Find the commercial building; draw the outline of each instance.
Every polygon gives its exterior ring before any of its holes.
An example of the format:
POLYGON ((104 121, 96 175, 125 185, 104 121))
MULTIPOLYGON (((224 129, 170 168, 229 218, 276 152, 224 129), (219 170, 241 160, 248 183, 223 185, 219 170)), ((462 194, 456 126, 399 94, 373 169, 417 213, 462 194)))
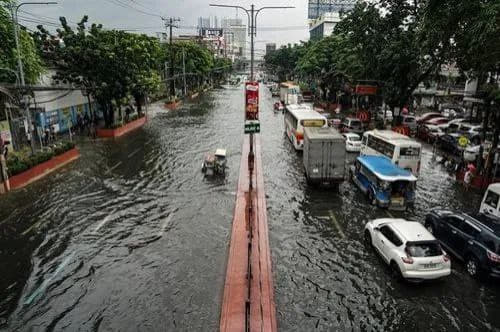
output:
POLYGON ((276 44, 274 43, 267 43, 266 46, 266 55, 276 50, 276 44))
POLYGON ((321 39, 329 35, 331 35, 336 24, 341 20, 339 12, 329 12, 323 14, 317 18, 310 21, 309 27, 310 39, 313 40, 321 39))

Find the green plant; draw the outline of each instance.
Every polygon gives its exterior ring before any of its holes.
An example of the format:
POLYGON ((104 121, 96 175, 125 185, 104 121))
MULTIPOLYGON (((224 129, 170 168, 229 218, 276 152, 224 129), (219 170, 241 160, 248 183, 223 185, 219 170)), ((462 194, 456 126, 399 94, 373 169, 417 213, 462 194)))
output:
POLYGON ((8 175, 11 176, 21 173, 35 166, 47 161, 51 159, 55 156, 62 154, 74 148, 76 143, 65 141, 54 144, 50 149, 43 151, 39 151, 32 155, 30 155, 28 151, 24 150, 14 153, 10 154, 7 160, 8 175))

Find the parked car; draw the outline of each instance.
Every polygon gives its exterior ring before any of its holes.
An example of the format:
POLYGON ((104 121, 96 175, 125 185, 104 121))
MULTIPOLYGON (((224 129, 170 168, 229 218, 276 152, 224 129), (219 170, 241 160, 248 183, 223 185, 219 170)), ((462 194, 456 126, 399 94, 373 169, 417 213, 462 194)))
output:
POLYGON ((451 264, 450 259, 447 254, 443 251, 439 242, 421 223, 407 221, 403 219, 393 219, 385 218, 383 219, 378 219, 368 222, 365 227, 364 236, 366 243, 373 246, 382 258, 390 267, 396 277, 414 281, 430 280, 444 277, 451 274, 451 264))
POLYGON ((437 140, 441 136, 446 134, 437 126, 433 125, 421 125, 423 126, 419 126, 417 133, 417 137, 426 142, 431 143, 437 140))
POLYGON ((346 151, 351 152, 359 152, 361 148, 361 139, 359 135, 354 133, 345 133, 343 135, 345 139, 345 145, 346 151))
POLYGON ((457 134, 447 134, 439 136, 437 145, 444 151, 449 153, 454 154, 460 155, 464 149, 458 143, 458 141, 461 135, 457 134))
POLYGON ((500 183, 494 183, 489 185, 487 190, 484 195, 480 207, 480 213, 486 213, 500 217, 500 183))
POLYGON ((441 243, 449 252, 459 259, 465 262, 467 272, 470 276, 475 277, 485 274, 496 277, 500 277, 500 219, 494 215, 480 213, 474 217, 464 213, 440 209, 432 210, 426 217, 425 226, 441 243))
POLYGON ((383 109, 382 109, 378 111, 377 112, 377 119, 381 120, 384 119, 384 113, 385 111, 385 117, 386 121, 387 121, 391 122, 393 119, 393 115, 391 111, 389 110, 384 111, 383 109))
POLYGON ((479 134, 482 130, 482 125, 466 123, 467 122, 461 122, 458 129, 458 132, 470 138, 474 136, 479 134))
POLYGON ((358 119, 356 118, 352 118, 348 117, 343 120, 340 126, 340 128, 341 132, 345 133, 346 132, 350 132, 358 134, 362 134, 363 132, 362 122, 358 119))
POLYGON ((433 112, 427 112, 429 113, 425 113, 418 117, 417 118, 417 122, 418 124, 422 124, 427 121, 433 118, 442 117, 441 113, 433 112))
POLYGON ((452 133, 458 131, 459 126, 460 128, 460 123, 465 121, 466 120, 462 118, 459 118, 451 120, 449 122, 437 125, 442 130, 446 132, 452 133))
POLYGON ((440 125, 445 124, 449 122, 449 119, 442 117, 437 117, 430 119, 424 122, 425 124, 436 125, 440 125))

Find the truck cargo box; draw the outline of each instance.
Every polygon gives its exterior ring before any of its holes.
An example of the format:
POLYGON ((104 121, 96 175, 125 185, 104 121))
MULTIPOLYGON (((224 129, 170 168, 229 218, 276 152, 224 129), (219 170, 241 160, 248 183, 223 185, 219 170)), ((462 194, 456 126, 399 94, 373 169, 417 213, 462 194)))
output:
POLYGON ((345 177, 345 162, 346 158, 345 145, 345 139, 336 129, 328 127, 327 128, 307 127, 304 131, 304 142, 303 161, 308 183, 313 184, 325 185, 329 186, 343 181, 345 177))

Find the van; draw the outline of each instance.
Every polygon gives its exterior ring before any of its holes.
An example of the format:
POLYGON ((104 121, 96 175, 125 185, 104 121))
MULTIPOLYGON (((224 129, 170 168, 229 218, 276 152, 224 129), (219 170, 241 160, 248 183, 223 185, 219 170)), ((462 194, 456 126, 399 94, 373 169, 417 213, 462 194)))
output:
POLYGON ((305 170, 307 182, 310 184, 317 184, 327 186, 333 185, 343 181, 345 177, 345 164, 346 158, 345 143, 345 139, 338 131, 333 128, 329 127, 322 128, 318 127, 306 127, 304 130, 304 141, 303 162, 305 170))
POLYGON ((495 216, 500 217, 500 208, 499 204, 500 194, 500 183, 495 183, 489 185, 485 193, 481 203, 479 212, 484 213, 490 214, 495 216))
POLYGON ((352 118, 348 117, 343 120, 340 126, 341 131, 344 132, 355 133, 359 135, 363 134, 363 128, 362 123, 359 119, 355 118, 352 118))

